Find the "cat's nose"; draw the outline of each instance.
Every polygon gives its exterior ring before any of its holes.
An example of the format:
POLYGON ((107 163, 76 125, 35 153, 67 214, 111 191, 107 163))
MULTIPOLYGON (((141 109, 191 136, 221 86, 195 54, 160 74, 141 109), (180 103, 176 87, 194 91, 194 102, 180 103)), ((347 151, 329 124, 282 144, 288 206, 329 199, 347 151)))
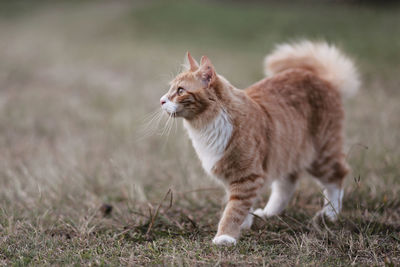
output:
POLYGON ((164 95, 165 96, 161 97, 160 102, 161 106, 165 104, 167 100, 167 97, 164 95))

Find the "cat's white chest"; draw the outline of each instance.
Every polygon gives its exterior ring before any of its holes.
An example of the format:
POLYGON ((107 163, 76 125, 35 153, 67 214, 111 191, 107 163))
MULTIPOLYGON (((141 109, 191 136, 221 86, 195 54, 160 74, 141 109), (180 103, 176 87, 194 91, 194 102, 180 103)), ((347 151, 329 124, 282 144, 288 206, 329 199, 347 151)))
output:
POLYGON ((193 146, 197 154, 201 161, 203 167, 208 174, 212 175, 211 171, 215 164, 221 159, 223 155, 227 145, 232 135, 233 127, 231 123, 227 114, 222 110, 219 115, 211 122, 205 126, 201 129, 196 129, 192 127, 189 123, 185 121, 184 125, 188 132, 189 136, 192 141, 193 146))

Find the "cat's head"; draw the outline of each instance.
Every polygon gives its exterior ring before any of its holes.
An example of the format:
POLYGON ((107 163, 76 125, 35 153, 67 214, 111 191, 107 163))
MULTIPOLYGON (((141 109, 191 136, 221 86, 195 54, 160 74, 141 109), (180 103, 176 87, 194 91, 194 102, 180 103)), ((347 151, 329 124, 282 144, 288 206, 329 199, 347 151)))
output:
POLYGON ((167 112, 171 116, 178 117, 182 117, 188 120, 191 120, 197 117, 207 110, 215 109, 217 105, 217 90, 219 83, 219 79, 211 62, 206 56, 201 57, 200 66, 192 57, 189 52, 187 54, 187 69, 175 77, 170 83, 170 89, 165 95, 161 97, 160 102, 163 110, 167 112))

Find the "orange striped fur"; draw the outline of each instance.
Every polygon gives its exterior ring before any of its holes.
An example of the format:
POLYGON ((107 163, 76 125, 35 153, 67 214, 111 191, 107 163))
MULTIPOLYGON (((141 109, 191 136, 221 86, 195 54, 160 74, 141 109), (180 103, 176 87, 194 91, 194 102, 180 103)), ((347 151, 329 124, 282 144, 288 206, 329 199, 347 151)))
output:
POLYGON ((222 181, 228 191, 229 199, 218 226, 218 231, 213 241, 217 245, 235 244, 241 230, 251 226, 253 217, 252 213, 262 217, 272 216, 281 213, 289 202, 300 174, 305 171, 315 176, 323 186, 326 200, 321 213, 334 221, 340 211, 343 192, 343 180, 348 172, 348 168, 343 151, 343 127, 344 113, 341 95, 353 94, 359 86, 358 75, 351 61, 334 47, 323 43, 314 43, 305 41, 297 44, 285 44, 280 46, 266 58, 266 70, 269 76, 244 90, 237 89, 224 78, 216 73, 215 68, 207 57, 202 57, 200 65, 187 53, 189 67, 173 80, 169 92, 161 98, 162 108, 172 116, 183 118, 185 126, 206 172, 210 175, 222 181), (253 205, 265 184, 271 184, 271 196, 265 208, 253 211, 253 205))

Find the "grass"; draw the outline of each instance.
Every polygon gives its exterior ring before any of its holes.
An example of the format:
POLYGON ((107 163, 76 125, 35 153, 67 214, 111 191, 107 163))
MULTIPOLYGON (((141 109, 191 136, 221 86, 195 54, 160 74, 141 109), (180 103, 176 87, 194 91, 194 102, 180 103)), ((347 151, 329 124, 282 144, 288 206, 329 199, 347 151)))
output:
MULTIPOLYGON (((396 6, 380 7, 356 4, 320 4, 306 1, 302 4, 219 2, 174 1, 167 4, 161 1, 111 2, 64 2, 37 4, 18 0, 15 4, 1 3, 0 33, 0 265, 7 265, 229 265, 392 265, 400 265, 400 150, 399 89, 400 8, 396 6), (262 77, 261 59, 276 43, 303 37, 325 39, 338 44, 356 58, 363 76, 363 87, 359 95, 346 103, 347 118, 346 127, 348 159, 353 170, 347 181, 342 218, 336 225, 313 221, 313 216, 322 206, 321 192, 308 178, 303 180, 288 209, 282 216, 264 221, 258 219, 252 230, 245 233, 235 248, 219 248, 210 244, 222 209, 223 190, 205 175, 179 122, 168 137, 155 134, 142 137, 143 120, 158 107, 158 99, 167 89, 167 82, 176 72, 187 49, 198 58, 205 53, 211 58, 220 72, 241 89, 262 77)), ((266 204, 267 193, 257 205, 266 204)))

